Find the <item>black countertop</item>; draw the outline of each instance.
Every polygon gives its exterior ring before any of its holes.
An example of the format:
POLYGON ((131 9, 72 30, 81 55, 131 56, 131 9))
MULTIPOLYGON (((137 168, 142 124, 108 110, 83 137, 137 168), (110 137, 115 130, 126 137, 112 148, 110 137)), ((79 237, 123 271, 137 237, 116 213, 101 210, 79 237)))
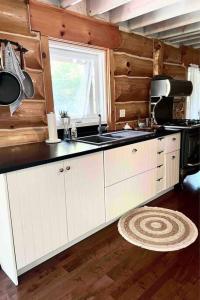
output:
POLYGON ((160 137, 179 132, 178 130, 165 130, 156 132, 153 136, 142 137, 132 140, 120 141, 120 142, 99 146, 84 143, 80 142, 62 142, 57 144, 53 144, 39 143, 30 144, 0 148, 0 174, 18 170, 27 168, 48 163, 71 158, 87 154, 110 149, 143 141, 160 137))

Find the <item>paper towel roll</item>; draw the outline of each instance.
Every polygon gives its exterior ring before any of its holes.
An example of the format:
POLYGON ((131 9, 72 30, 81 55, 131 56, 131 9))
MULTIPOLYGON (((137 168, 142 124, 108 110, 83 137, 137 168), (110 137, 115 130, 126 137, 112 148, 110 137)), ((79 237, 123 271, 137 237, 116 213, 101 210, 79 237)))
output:
POLYGON ((54 113, 52 112, 48 114, 47 115, 48 128, 49 138, 46 142, 51 143, 56 143, 60 141, 58 138, 56 123, 56 118, 54 113))

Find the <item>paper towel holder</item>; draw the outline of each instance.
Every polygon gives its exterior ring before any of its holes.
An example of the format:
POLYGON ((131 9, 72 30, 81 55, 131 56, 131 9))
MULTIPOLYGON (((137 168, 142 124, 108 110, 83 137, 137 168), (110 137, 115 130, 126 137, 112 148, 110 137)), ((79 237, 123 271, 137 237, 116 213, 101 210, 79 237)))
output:
POLYGON ((54 131, 53 138, 49 138, 45 141, 47 144, 54 144, 62 142, 60 141, 62 140, 58 138, 57 133, 56 125, 55 114, 52 112, 51 112, 47 114, 48 128, 49 137, 50 137, 50 131, 49 124, 50 126, 49 119, 52 123, 53 121, 53 129, 54 131), (53 120, 52 118, 53 116, 53 120), (51 121, 50 119, 51 117, 51 121))

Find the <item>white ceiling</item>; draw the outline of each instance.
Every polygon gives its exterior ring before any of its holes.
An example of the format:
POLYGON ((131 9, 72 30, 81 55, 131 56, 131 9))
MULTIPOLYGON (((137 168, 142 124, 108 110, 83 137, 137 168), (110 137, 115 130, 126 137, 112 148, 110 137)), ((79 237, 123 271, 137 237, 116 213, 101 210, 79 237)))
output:
POLYGON ((107 20, 115 24, 118 24, 123 27, 128 31, 138 33, 148 37, 158 38, 175 46, 186 45, 196 48, 200 48, 200 0, 41 0, 48 2, 59 2, 62 7, 68 9, 72 9, 78 5, 80 13, 80 4, 84 2, 88 15, 96 17, 100 17, 106 15, 107 20))

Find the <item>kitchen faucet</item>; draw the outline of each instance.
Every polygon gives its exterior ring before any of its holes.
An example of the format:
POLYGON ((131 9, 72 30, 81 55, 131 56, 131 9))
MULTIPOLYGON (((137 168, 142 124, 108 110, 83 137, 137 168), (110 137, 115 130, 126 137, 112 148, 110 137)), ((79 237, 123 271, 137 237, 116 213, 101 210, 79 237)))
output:
POLYGON ((101 114, 98 114, 99 119, 98 132, 100 136, 102 133, 102 129, 101 118, 101 114))

